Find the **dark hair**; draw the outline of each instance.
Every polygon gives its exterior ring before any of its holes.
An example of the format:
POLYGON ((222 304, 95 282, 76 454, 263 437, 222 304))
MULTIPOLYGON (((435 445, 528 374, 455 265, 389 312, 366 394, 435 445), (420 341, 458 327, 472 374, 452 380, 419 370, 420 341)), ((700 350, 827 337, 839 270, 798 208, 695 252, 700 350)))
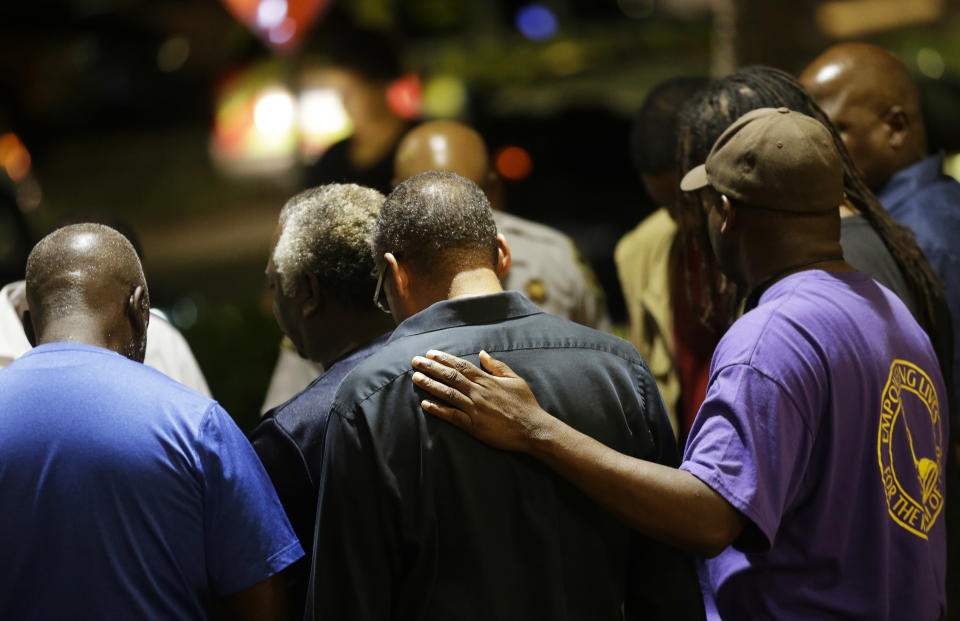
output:
POLYGON ((354 28, 344 28, 333 31, 327 30, 329 59, 332 64, 350 70, 371 81, 388 82, 400 77, 403 73, 402 59, 403 51, 401 41, 392 34, 378 30, 354 28))
POLYGON ((373 240, 374 256, 379 266, 386 251, 409 261, 426 272, 449 267, 452 260, 461 265, 496 265, 498 245, 496 224, 486 195, 475 183, 457 174, 446 171, 427 171, 411 177, 398 186, 387 198, 374 225, 373 240))
MULTIPOLYGON (((916 241, 911 230, 896 222, 883 207, 862 179, 840 137, 825 114, 793 76, 777 69, 761 66, 751 66, 715 81, 685 104, 680 112, 678 154, 681 174, 702 163, 719 135, 735 120, 750 110, 765 107, 786 107, 817 119, 829 129, 844 164, 844 188, 847 198, 875 230, 894 258, 911 288, 918 306, 918 318, 928 331, 935 323, 935 299, 942 296, 942 285, 916 241)), ((692 236, 698 244, 705 238, 705 231, 687 231, 681 226, 682 235, 692 236)), ((714 293, 723 283, 712 282, 707 285, 715 288, 707 293, 714 293)), ((700 209, 692 209, 690 214, 702 214, 700 209)))
POLYGON ((630 137, 630 147, 632 159, 638 174, 659 173, 673 169, 677 163, 675 147, 678 115, 681 106, 696 93, 710 83, 706 77, 694 77, 684 76, 662 82, 654 87, 647 95, 632 123, 630 137))

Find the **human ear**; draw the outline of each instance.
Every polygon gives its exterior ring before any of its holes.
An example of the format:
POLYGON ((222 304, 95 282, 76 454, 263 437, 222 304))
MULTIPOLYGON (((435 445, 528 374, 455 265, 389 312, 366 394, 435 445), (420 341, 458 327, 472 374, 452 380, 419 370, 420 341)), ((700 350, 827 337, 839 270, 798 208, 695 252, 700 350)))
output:
POLYGON ((497 233, 497 240, 498 245, 497 256, 497 261, 496 272, 498 279, 502 280, 507 274, 511 265, 512 261, 509 245, 505 236, 501 233, 497 233))
POLYGON ((888 129, 890 146, 894 149, 898 149, 902 147, 906 141, 909 129, 909 117, 901 106, 893 105, 884 117, 884 123, 888 129))
POLYGON ((384 254, 384 260, 387 262, 389 275, 384 277, 389 279, 392 283, 393 288, 399 297, 407 297, 409 293, 409 287, 410 283, 409 276, 404 268, 392 253, 388 252, 384 254))
POLYGON ((135 337, 139 338, 145 334, 149 321, 149 303, 146 290, 142 285, 138 285, 133 291, 129 297, 127 303, 127 309, 135 337))
POLYGON ((307 272, 301 286, 305 288, 306 296, 301 309, 302 315, 307 318, 317 313, 325 303, 325 297, 319 282, 315 274, 307 272))

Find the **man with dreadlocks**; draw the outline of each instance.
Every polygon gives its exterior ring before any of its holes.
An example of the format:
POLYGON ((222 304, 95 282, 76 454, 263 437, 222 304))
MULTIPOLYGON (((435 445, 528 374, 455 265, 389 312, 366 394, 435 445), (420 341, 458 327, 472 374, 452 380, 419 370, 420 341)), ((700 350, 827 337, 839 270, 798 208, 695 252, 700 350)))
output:
POLYGON ((785 108, 764 108, 742 115, 719 136, 704 161, 682 179, 681 190, 698 192, 711 245, 724 273, 749 293, 746 312, 726 333, 715 351, 707 397, 698 415, 679 471, 633 458, 598 443, 543 411, 525 382, 504 364, 481 352, 480 361, 489 374, 461 359, 434 350, 413 360, 415 384, 448 404, 425 400, 422 408, 499 448, 523 452, 544 462, 638 531, 698 553, 701 584, 709 619, 807 618, 940 619, 945 612, 944 452, 948 423, 939 415, 945 387, 931 343, 900 299, 843 260, 838 207, 844 196, 844 167, 830 131, 818 121, 785 108))
MULTIPOLYGON (((705 158, 713 142, 733 120, 753 109, 784 106, 817 119, 830 131, 843 163, 845 201, 840 205, 841 225, 841 243, 845 260, 857 269, 866 273, 896 294, 906 305, 931 339, 944 377, 952 377, 953 334, 949 311, 940 282, 909 229, 895 221, 864 183, 840 136, 824 113, 795 78, 779 70, 760 65, 743 69, 714 82, 689 101, 680 112, 680 149, 681 169, 688 170, 705 158)), ((701 210, 688 199, 684 206, 694 224, 680 232, 691 237, 709 251, 709 244, 701 210)), ((947 382, 947 402, 953 405, 953 384, 947 382)), ((709 286, 724 286, 707 280, 709 286)))
POLYGON ((702 256, 704 249, 679 236, 677 220, 681 215, 677 208, 679 173, 676 152, 678 112, 683 103, 708 84, 708 78, 680 77, 665 81, 651 89, 634 120, 629 141, 633 162, 648 194, 660 208, 651 214, 617 243, 614 257, 629 316, 629 339, 647 363, 660 389, 667 411, 682 446, 705 395, 712 353, 720 337, 729 325, 729 313, 723 301, 698 299, 703 291, 702 278, 716 278, 715 262, 704 263, 702 256), (708 305, 707 321, 701 321, 700 308, 708 305))

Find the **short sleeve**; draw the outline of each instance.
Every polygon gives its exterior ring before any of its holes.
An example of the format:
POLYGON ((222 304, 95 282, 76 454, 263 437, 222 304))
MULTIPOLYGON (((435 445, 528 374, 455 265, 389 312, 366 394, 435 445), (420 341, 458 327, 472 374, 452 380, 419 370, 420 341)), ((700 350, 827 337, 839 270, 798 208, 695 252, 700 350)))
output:
POLYGON ((690 472, 718 493, 750 520, 763 537, 761 542, 748 529, 737 543, 738 547, 756 548, 759 552, 772 546, 784 513, 796 496, 810 457, 812 442, 809 431, 794 402, 781 385, 748 365, 733 365, 719 371, 712 382, 692 428, 680 469, 690 472))
POLYGON ((204 416, 200 429, 198 450, 203 470, 204 490, 204 524, 207 567, 214 591, 219 596, 230 594, 250 587, 272 576, 305 555, 290 525, 269 479, 251 445, 227 413, 214 403, 204 416))

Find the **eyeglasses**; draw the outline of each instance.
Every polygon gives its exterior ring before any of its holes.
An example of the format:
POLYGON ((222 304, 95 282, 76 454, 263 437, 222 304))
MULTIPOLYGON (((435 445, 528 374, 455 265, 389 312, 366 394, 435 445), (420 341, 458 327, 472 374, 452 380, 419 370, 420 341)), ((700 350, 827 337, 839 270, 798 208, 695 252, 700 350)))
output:
POLYGON ((374 303, 378 309, 387 314, 391 314, 383 283, 384 276, 389 264, 386 262, 379 272, 379 274, 373 298, 374 303))

